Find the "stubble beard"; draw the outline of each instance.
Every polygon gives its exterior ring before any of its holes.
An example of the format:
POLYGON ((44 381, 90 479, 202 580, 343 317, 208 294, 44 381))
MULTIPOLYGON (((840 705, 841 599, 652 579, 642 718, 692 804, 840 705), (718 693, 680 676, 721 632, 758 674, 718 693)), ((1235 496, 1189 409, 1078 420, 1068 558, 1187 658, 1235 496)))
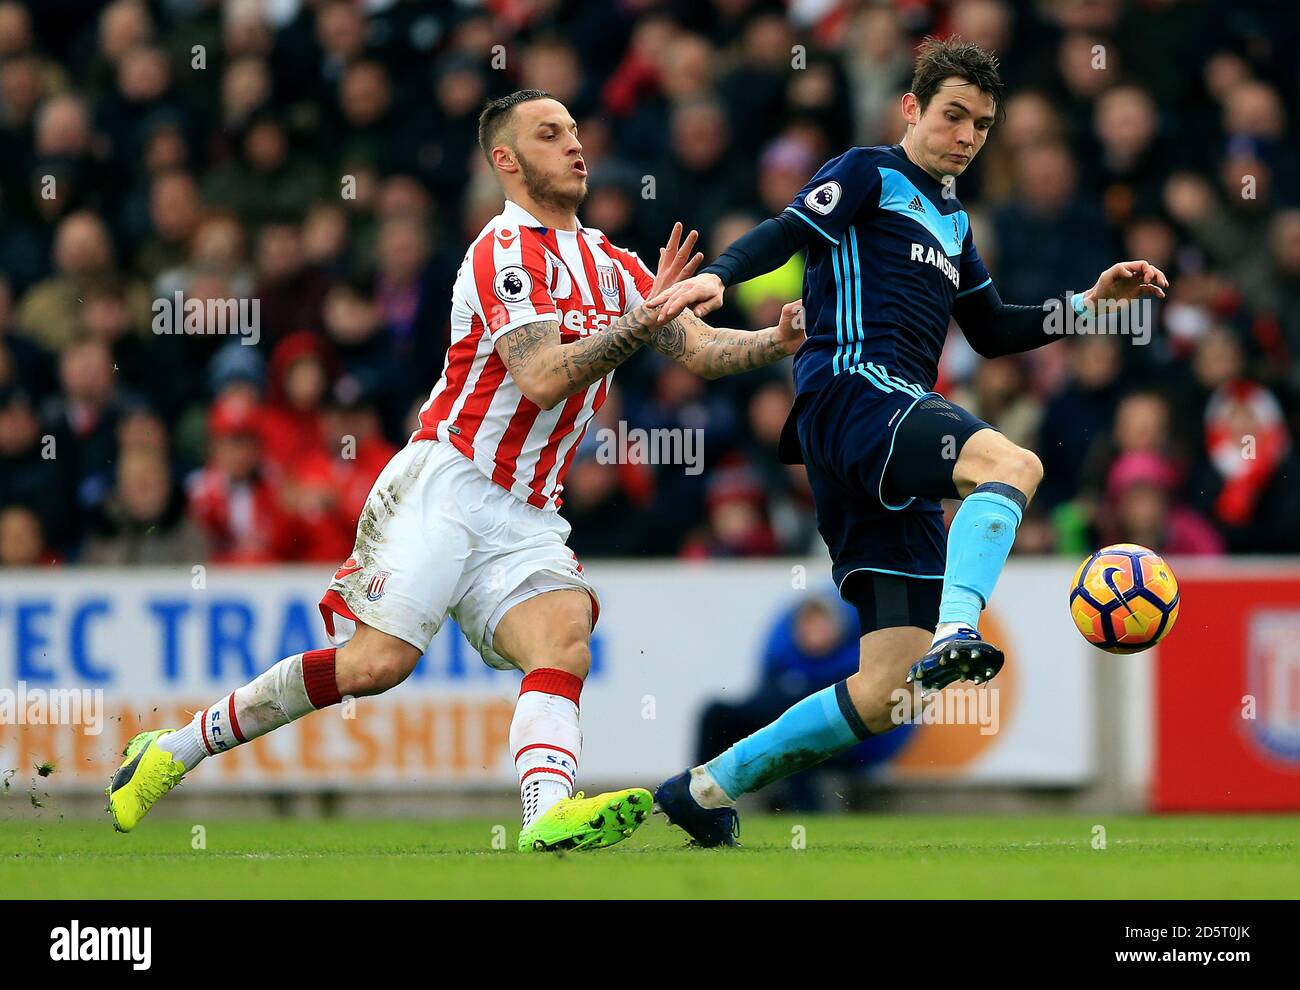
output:
POLYGON ((567 193, 548 184, 546 176, 539 170, 534 169, 520 153, 516 154, 526 191, 531 199, 538 203, 573 214, 574 215, 586 196, 585 186, 575 193, 567 193))

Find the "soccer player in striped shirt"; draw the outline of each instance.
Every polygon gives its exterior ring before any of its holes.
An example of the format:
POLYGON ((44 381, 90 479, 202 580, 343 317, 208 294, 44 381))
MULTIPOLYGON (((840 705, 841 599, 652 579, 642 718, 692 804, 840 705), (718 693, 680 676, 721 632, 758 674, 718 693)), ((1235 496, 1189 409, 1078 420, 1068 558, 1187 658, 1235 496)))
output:
POLYGON ((703 256, 692 254, 697 235, 676 224, 653 275, 636 255, 579 223, 576 214, 587 190, 587 172, 575 123, 564 106, 541 91, 527 89, 489 103, 479 119, 480 143, 507 195, 504 211, 484 228, 466 254, 453 291, 450 344, 443 369, 409 442, 381 472, 362 511, 353 555, 337 570, 320 606, 333 647, 291 656, 203 710, 183 729, 146 731, 133 739, 107 792, 115 826, 132 830, 158 799, 203 761, 349 696, 377 695, 406 679, 448 614, 490 666, 524 672, 510 734, 510 751, 519 777, 523 810, 520 849, 597 848, 628 837, 650 812, 650 792, 636 787, 588 798, 573 794, 580 756, 579 701, 590 660, 589 639, 600 608, 596 592, 565 542, 570 528, 558 513, 564 476, 593 415, 606 399, 614 369, 647 344, 707 378, 755 369, 792 355, 804 338, 797 303, 785 307, 779 325, 756 332, 711 328, 688 314, 667 322, 647 300, 693 272, 703 256))
POLYGON ((822 167, 784 212, 737 240, 717 261, 650 302, 664 304, 665 316, 716 309, 725 287, 770 271, 807 248, 804 294, 809 332, 795 360, 796 399, 781 442, 783 460, 805 464, 840 594, 858 610, 862 634, 860 672, 806 699, 708 763, 664 782, 655 796, 660 808, 702 845, 735 845, 735 799, 893 727, 894 691, 915 680, 929 692, 961 679, 987 683, 1003 666, 1003 652, 979 634, 978 623, 1008 555, 1023 511, 1042 476, 1041 462, 990 426, 932 391, 951 318, 979 354, 989 357, 1029 350, 1056 339, 1064 314, 1092 314, 1098 302, 1163 296, 1167 281, 1158 269, 1142 260, 1113 265, 1083 294, 1066 293, 1053 306, 1004 304, 980 258, 954 183, 983 145, 1003 104, 996 58, 972 43, 929 41, 921 49, 912 86, 900 104, 908 128, 899 146, 851 149, 822 167), (941 498, 963 500, 945 539, 941 498))

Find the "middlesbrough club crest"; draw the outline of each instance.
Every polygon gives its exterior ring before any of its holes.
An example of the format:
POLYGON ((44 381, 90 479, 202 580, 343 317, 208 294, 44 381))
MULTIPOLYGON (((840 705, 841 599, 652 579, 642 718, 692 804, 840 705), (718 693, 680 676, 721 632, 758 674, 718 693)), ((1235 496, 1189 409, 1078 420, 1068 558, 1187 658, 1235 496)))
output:
POLYGON ((367 586, 366 593, 367 600, 373 602, 377 601, 383 597, 386 581, 391 576, 391 572, 385 571, 378 571, 371 578, 367 586))

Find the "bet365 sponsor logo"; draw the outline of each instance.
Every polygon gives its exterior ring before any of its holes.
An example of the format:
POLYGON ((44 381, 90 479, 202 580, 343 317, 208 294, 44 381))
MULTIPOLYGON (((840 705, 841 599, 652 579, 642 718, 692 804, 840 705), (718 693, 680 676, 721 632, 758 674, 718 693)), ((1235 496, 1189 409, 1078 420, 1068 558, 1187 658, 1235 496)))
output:
POLYGON ((151 955, 152 931, 150 927, 82 927, 75 918, 68 927, 56 927, 51 932, 50 958, 54 961, 83 962, 87 961, 130 962, 134 970, 141 971, 151 969, 151 955))

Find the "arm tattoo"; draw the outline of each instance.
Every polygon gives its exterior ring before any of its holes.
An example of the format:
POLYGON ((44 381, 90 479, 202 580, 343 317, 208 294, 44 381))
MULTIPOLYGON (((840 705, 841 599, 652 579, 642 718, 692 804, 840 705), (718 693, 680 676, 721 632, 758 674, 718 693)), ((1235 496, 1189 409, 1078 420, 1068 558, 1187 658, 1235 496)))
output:
POLYGON ((609 325, 606 329, 558 348, 559 368, 563 371, 569 395, 573 394, 603 377, 626 360, 651 338, 654 328, 653 316, 642 306, 637 306, 609 325))
POLYGON ((512 377, 517 381, 529 380, 544 388, 557 385, 562 398, 578 393, 600 379, 626 360, 648 340, 654 329, 654 317, 643 307, 636 307, 599 332, 569 343, 561 344, 559 324, 553 320, 523 325, 506 334, 499 343, 498 350, 512 377))
POLYGON ((673 321, 659 328, 651 339, 651 346, 705 378, 715 378, 760 368, 785 358, 786 353, 771 330, 747 331, 711 327, 686 310, 673 321))
POLYGON ((506 335, 504 339, 506 352, 503 356, 503 361, 514 375, 516 369, 526 365, 543 344, 559 342, 559 325, 553 321, 546 321, 521 326, 506 335))

